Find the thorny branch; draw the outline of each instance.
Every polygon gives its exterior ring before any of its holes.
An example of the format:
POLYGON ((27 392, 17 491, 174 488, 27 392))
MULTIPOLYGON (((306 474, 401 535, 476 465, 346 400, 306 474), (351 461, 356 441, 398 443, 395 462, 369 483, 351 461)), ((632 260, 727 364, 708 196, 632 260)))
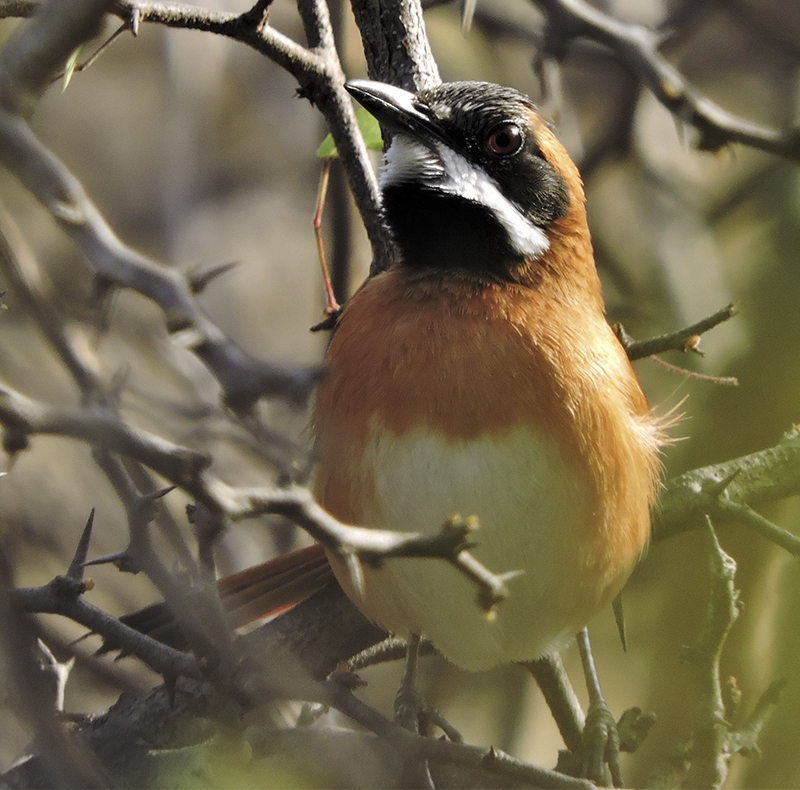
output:
MULTIPOLYGON (((721 520, 741 520, 742 510, 732 510, 732 506, 751 508, 768 501, 773 501, 800 494, 800 426, 795 426, 773 447, 728 461, 689 471, 666 482, 654 512, 654 540, 660 540, 681 532, 702 526, 706 513, 721 520)), ((796 538, 773 525, 776 532, 764 535, 777 543, 786 538, 784 547, 796 552, 796 538)), ((752 526, 750 522, 744 521, 745 525, 752 526)))
POLYGON ((504 577, 494 575, 478 563, 467 551, 467 537, 475 526, 465 521, 445 526, 439 535, 430 536, 370 529, 345 525, 335 519, 314 502, 309 491, 299 486, 250 488, 234 488, 210 474, 208 456, 169 442, 158 436, 128 425, 108 414, 91 410, 62 408, 44 405, 8 389, 0 389, 0 421, 5 427, 5 446, 19 451, 27 445, 28 437, 37 434, 57 435, 78 438, 133 458, 187 491, 213 514, 220 514, 235 521, 263 514, 281 514, 293 520, 321 543, 339 555, 374 565, 389 557, 406 556, 444 557, 479 586, 481 604, 489 610, 506 596, 504 577))
POLYGON ((321 375, 317 368, 285 370, 250 357, 229 338, 201 311, 186 279, 180 272, 162 267, 131 249, 121 242, 88 197, 80 184, 61 162, 46 149, 21 118, 0 112, 0 162, 22 182, 52 214, 59 225, 84 252, 104 287, 130 288, 153 300, 163 310, 168 331, 174 335, 180 334, 185 343, 209 368, 221 385, 225 402, 236 411, 248 412, 258 398, 281 396, 297 402, 305 400, 321 375))
POLYGON ((105 635, 127 653, 139 656, 157 672, 170 677, 182 676, 200 678, 202 673, 196 660, 188 654, 173 649, 125 625, 117 618, 104 612, 81 598, 85 588, 84 584, 71 582, 65 577, 57 577, 44 587, 30 588, 20 588, 13 591, 12 600, 20 611, 31 613, 47 613, 63 615, 97 633, 105 635))
POLYGON ((689 738, 680 744, 652 773, 645 787, 721 788, 725 783, 731 758, 737 754, 747 755, 758 749, 755 740, 777 704, 785 682, 776 680, 764 691, 742 726, 735 730, 731 722, 738 701, 727 705, 720 676, 720 661, 727 637, 740 612, 739 592, 735 586, 736 563, 721 547, 710 518, 706 515, 704 522, 708 548, 709 570, 711 586, 704 624, 694 644, 684 649, 683 657, 692 668, 696 691, 693 732, 689 738))
POLYGON ((184 676, 197 678, 201 677, 200 667, 195 659, 171 648, 125 625, 117 618, 107 614, 84 600, 82 596, 93 584, 83 579, 94 520, 93 510, 84 529, 74 556, 65 575, 58 576, 46 585, 35 588, 21 588, 10 591, 11 600, 20 612, 28 612, 60 614, 112 639, 124 651, 137 655, 155 670, 168 677, 184 676))
POLYGON ((668 34, 639 25, 621 22, 581 0, 533 0, 546 15, 544 43, 546 52, 560 59, 564 57, 568 45, 576 39, 588 39, 613 51, 623 64, 635 74, 653 94, 679 121, 697 129, 700 135, 698 149, 706 151, 716 151, 730 143, 739 143, 795 161, 800 161, 800 128, 779 131, 747 121, 729 112, 706 97, 688 83, 685 77, 658 52, 668 34))
POLYGON ((694 645, 684 651, 684 657, 694 669, 697 697, 690 772, 685 786, 695 788, 720 788, 725 781, 730 754, 726 747, 728 725, 726 721, 720 681, 720 657, 729 631, 739 614, 738 593, 734 586, 736 563, 720 546, 710 519, 706 519, 711 577, 711 592, 704 625, 694 645))
POLYGON ((671 350, 688 351, 703 354, 699 350, 700 336, 713 328, 735 316, 737 311, 735 304, 730 304, 713 314, 693 324, 678 331, 642 341, 636 341, 627 334, 621 324, 615 324, 614 329, 629 358, 632 361, 671 350))
POLYGON ((325 0, 304 0, 298 4, 308 41, 308 47, 304 47, 278 31, 270 25, 264 13, 269 4, 258 3, 243 14, 213 11, 183 4, 165 4, 120 0, 115 7, 115 13, 123 19, 162 24, 170 27, 191 29, 219 34, 249 46, 272 60, 291 74, 299 82, 299 93, 314 103, 325 117, 345 168, 352 191, 370 241, 376 266, 380 269, 387 268, 396 257, 396 251, 380 216, 380 196, 376 179, 362 138, 358 130, 350 98, 344 89, 345 79, 332 36, 328 8, 325 0))
POLYGON ((537 787, 546 787, 555 790, 590 790, 595 787, 592 783, 524 763, 498 750, 444 740, 436 740, 417 735, 392 722, 354 696, 345 686, 336 679, 325 681, 325 688, 328 693, 327 699, 322 700, 396 747, 410 759, 419 761, 430 759, 449 761, 478 770, 484 770, 537 787))

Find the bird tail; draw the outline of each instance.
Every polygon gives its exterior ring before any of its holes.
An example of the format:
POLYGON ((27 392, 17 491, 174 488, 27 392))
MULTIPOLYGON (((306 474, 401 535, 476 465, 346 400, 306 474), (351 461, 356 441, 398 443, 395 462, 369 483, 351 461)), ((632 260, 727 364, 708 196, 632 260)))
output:
MULTIPOLYGON (((315 544, 219 579, 216 585, 232 626, 237 628, 280 613, 291 608, 320 589, 335 578, 321 545, 315 544)), ((186 639, 165 602, 154 604, 120 618, 124 624, 177 649, 187 649, 186 639)), ((102 654, 119 648, 106 638, 97 653, 102 654)))

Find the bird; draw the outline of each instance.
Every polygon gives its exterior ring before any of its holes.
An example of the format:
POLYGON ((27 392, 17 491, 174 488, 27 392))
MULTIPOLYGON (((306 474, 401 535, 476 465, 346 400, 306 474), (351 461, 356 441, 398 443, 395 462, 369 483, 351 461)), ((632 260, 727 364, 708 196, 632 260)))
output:
POLYGON ((480 523, 474 555, 493 572, 518 572, 494 618, 484 617, 469 581, 446 563, 426 558, 397 558, 368 569, 357 586, 346 564, 333 554, 328 557, 342 587, 365 615, 396 635, 423 634, 454 665, 476 671, 555 653, 619 592, 649 542, 651 509, 659 483, 663 426, 652 414, 624 350, 607 321, 586 218, 584 189, 577 167, 525 94, 488 82, 451 82, 414 93, 375 81, 353 80, 346 88, 392 134, 380 179, 384 215, 400 252, 400 262, 367 281, 344 308, 326 354, 327 375, 318 388, 312 420, 316 466, 314 493, 320 504, 344 523, 427 534, 435 531, 454 513, 475 515, 480 523))
POLYGON ((450 564, 433 558, 390 558, 353 579, 350 566, 337 554, 314 546, 296 558, 256 566, 221 584, 223 597, 240 596, 252 614, 266 588, 272 605, 284 606, 304 593, 298 582, 285 597, 274 591, 306 573, 308 592, 334 574, 345 591, 366 616, 396 636, 423 635, 451 663, 473 672, 553 654, 616 597, 649 543, 651 509, 659 487, 665 421, 653 415, 622 345, 608 324, 587 221, 584 188, 576 165, 526 94, 488 82, 448 82, 414 92, 371 80, 353 80, 345 86, 391 136, 380 178, 383 216, 400 254, 396 264, 368 279, 346 303, 331 337, 313 409, 314 496, 326 510, 343 523, 407 532, 434 533, 455 513, 478 517, 474 556, 496 574, 517 572, 508 583, 509 594, 489 619, 477 604, 473 584, 450 564))

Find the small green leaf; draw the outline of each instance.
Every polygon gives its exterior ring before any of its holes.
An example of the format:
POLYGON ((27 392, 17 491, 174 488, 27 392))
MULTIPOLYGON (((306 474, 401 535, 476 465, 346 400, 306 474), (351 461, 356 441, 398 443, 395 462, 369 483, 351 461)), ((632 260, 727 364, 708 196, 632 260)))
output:
POLYGON ((62 79, 62 93, 65 92, 78 65, 80 54, 83 47, 79 47, 73 51, 68 60, 65 67, 62 79))
POLYGON ((331 134, 328 134, 322 142, 317 150, 316 155, 318 158, 325 159, 330 159, 338 157, 338 151, 334 142, 331 134))
MULTIPOLYGON (((379 125, 377 121, 368 111, 360 106, 355 112, 357 124, 368 149, 381 151, 383 147, 383 141, 379 125)), ((319 147, 316 154, 318 158, 326 159, 338 157, 338 151, 331 135, 329 133, 319 147)))
POLYGON ((356 111, 356 117, 358 125, 368 149, 372 150, 383 151, 383 139, 378 121, 365 108, 358 108, 356 111))

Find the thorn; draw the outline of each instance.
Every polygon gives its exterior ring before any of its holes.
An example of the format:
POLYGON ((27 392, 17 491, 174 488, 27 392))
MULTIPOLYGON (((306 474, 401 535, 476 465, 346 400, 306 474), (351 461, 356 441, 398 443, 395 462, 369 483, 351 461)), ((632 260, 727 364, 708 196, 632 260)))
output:
POLYGON ((85 633, 68 643, 68 647, 72 647, 84 641, 91 636, 95 635, 95 631, 87 631, 85 633))
POLYGON ((485 766, 490 766, 494 764, 497 760, 497 753, 494 746, 489 746, 485 751, 481 757, 481 763, 485 766))
POLYGON ((112 563, 116 563, 122 560, 123 556, 127 554, 127 550, 106 555, 83 563, 84 567, 112 563))
POLYGON ((113 374, 109 386, 109 393, 114 401, 118 401, 122 393, 127 386, 131 373, 131 367, 127 364, 122 364, 113 374))
POLYGON ((625 652, 627 652, 627 646, 626 631, 623 608, 622 593, 620 592, 615 598, 612 603, 612 608, 614 615, 623 650, 625 652))
POLYGON ((176 488, 178 486, 172 485, 162 489, 137 496, 134 505, 134 511, 138 518, 142 519, 142 524, 148 524, 153 521, 157 514, 158 510, 157 501, 176 488))
POLYGON ((339 308, 339 310, 328 315, 324 320, 310 328, 310 332, 329 331, 335 329, 338 320, 341 315, 343 308, 339 308))
POLYGON ((86 561, 82 564, 85 567, 104 564, 114 564, 120 571, 134 574, 138 574, 140 570, 138 565, 130 553, 130 549, 128 547, 123 551, 117 552, 100 557, 90 561, 86 561))
POLYGON ((78 544, 77 548, 67 572, 67 577, 76 581, 83 581, 84 569, 88 552, 92 532, 95 513, 95 508, 92 508, 78 544))
POLYGON ((739 475, 742 470, 738 468, 720 481, 716 481, 710 484, 706 487, 706 491, 709 495, 718 499, 725 493, 732 483, 739 475))
POLYGON ((139 32, 141 16, 141 12, 138 7, 134 6, 132 10, 131 15, 129 22, 129 26, 133 37, 137 37, 139 32))
POLYGON ((141 496, 141 499, 147 502, 151 502, 156 500, 162 498, 172 491, 179 487, 174 484, 161 489, 141 496))
POLYGON ((194 295, 200 294, 213 280, 230 271, 240 264, 234 261, 221 264, 212 267, 204 272, 192 273, 188 275, 189 288, 194 295))
POLYGON ((352 552, 348 552, 345 556, 345 560, 347 565, 350 577, 354 587, 358 593, 360 597, 363 597, 365 592, 365 585, 363 571, 359 558, 352 552))
POLYGON ((461 29, 462 35, 467 35, 471 29, 477 4, 477 0, 462 0, 461 9, 461 29))
POLYGON ((75 655, 64 662, 59 662, 47 645, 41 638, 37 638, 38 646, 48 661, 48 666, 42 668, 54 676, 56 683, 54 706, 57 712, 63 712, 64 708, 65 688, 71 671, 75 664, 75 655))
POLYGON ((163 674, 165 690, 166 688, 170 708, 174 709, 176 701, 176 692, 177 676, 170 674, 163 674))

